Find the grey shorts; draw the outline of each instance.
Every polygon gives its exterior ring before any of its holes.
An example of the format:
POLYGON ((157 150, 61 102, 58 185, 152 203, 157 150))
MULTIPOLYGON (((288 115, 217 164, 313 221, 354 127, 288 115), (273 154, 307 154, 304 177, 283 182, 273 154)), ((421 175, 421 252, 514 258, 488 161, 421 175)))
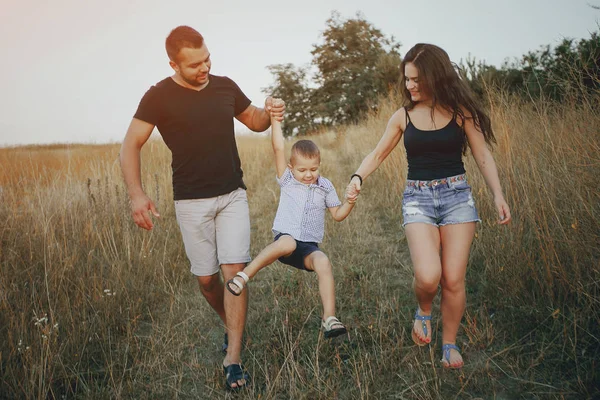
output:
POLYGON ((465 174, 445 178, 426 181, 407 180, 402 202, 403 226, 410 223, 427 223, 438 227, 450 224, 457 224, 471 222, 480 222, 474 200, 465 174))
POLYGON ((197 276, 208 276, 219 272, 220 265, 227 264, 247 263, 251 260, 250 253, 250 227, 248 202, 245 189, 239 188, 229 193, 212 198, 202 199, 180 200, 175 201, 175 209, 187 256, 191 264, 191 272, 197 276))

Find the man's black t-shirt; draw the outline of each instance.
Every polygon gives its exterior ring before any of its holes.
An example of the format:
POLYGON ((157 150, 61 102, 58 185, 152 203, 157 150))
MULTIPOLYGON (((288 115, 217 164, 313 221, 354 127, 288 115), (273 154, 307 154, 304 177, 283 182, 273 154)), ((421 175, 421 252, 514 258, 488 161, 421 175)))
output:
POLYGON ((245 188, 242 178, 242 170, 234 134, 234 117, 243 111, 252 103, 230 78, 210 75, 208 85, 199 91, 183 87, 169 77, 159 82, 148 90, 141 100, 134 117, 152 124, 156 126, 172 154, 173 187, 175 200, 206 198, 214 197, 231 192, 239 187, 245 188))

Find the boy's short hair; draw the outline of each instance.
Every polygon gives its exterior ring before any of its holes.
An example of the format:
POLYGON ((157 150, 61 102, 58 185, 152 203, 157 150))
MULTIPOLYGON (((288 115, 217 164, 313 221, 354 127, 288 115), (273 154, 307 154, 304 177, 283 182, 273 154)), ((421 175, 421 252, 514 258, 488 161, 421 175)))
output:
POLYGON ((309 140, 298 140, 292 147, 290 160, 292 164, 296 155, 310 159, 317 158, 320 160, 320 151, 317 145, 313 141, 309 140))

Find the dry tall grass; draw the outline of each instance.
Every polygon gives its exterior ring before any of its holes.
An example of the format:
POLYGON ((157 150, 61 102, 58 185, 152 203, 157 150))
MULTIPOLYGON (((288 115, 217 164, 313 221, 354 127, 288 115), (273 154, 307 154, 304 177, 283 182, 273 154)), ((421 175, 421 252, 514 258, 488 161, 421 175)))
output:
MULTIPOLYGON (((508 228, 497 226, 491 199, 470 155, 466 163, 482 219, 473 248, 468 274, 468 307, 458 339, 467 364, 460 373, 441 370, 440 363, 440 318, 435 312, 434 342, 431 348, 415 348, 410 339, 411 318, 415 303, 411 289, 411 265, 401 226, 400 197, 407 164, 401 144, 366 183, 357 207, 344 223, 328 222, 324 248, 333 261, 338 288, 338 314, 351 330, 347 341, 327 343, 318 330, 320 306, 315 277, 277 264, 261 273, 252 283, 243 360, 255 379, 253 388, 238 397, 271 399, 358 398, 575 398, 600 396, 598 365, 600 349, 600 246, 598 177, 600 173, 600 105, 597 97, 570 104, 527 103, 495 93, 490 106, 499 143, 494 153, 514 221, 508 228)), ((170 156, 162 141, 151 141, 143 150, 143 177, 147 193, 156 200, 162 218, 151 233, 136 228, 131 219, 117 160, 118 145, 1 149, 0 157, 0 398, 224 398, 220 348, 223 327, 199 293, 190 273, 175 219, 170 184, 170 156)), ((254 254, 272 240, 270 230, 278 199, 270 146, 267 138, 240 137, 239 145, 250 202, 254 254)), ((339 194, 365 154, 373 148, 396 106, 392 99, 360 125, 315 137, 322 150, 322 173, 336 184, 339 194)))

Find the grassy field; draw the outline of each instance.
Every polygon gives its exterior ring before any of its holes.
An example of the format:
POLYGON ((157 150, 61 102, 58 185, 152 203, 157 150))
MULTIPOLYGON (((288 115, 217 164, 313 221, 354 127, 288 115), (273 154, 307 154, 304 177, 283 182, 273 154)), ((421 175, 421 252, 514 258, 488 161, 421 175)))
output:
MULTIPOLYGON (((528 103, 496 93, 489 100, 498 143, 494 153, 514 222, 508 227, 496 226, 492 200, 470 155, 465 160, 482 221, 473 246, 467 277, 467 311, 457 338, 467 365, 459 372, 441 369, 439 302, 434 305, 434 339, 431 347, 417 348, 410 339, 411 318, 416 304, 411 288, 411 263, 401 225, 401 193, 407 168, 402 144, 367 182, 353 214, 343 223, 328 221, 323 247, 332 260, 337 284, 338 314, 351 330, 347 339, 328 343, 319 331, 320 303, 314 274, 301 273, 276 263, 252 281, 243 359, 255 380, 251 390, 235 396, 225 393, 220 350, 223 327, 200 294, 188 266, 174 214, 170 176, 170 154, 160 139, 149 142, 142 151, 144 188, 155 201, 162 216, 151 233, 133 225, 117 159, 119 145, 0 148, 0 399, 192 399, 233 398, 292 399, 591 398, 600 396, 600 110, 598 97, 558 105, 544 102, 528 103)), ((250 201, 253 255, 272 240, 270 230, 279 196, 268 137, 240 137, 238 142, 250 201)), ((313 137, 322 149, 322 174, 333 181, 341 196, 350 175, 378 140, 397 103, 392 99, 361 124, 313 137)))

